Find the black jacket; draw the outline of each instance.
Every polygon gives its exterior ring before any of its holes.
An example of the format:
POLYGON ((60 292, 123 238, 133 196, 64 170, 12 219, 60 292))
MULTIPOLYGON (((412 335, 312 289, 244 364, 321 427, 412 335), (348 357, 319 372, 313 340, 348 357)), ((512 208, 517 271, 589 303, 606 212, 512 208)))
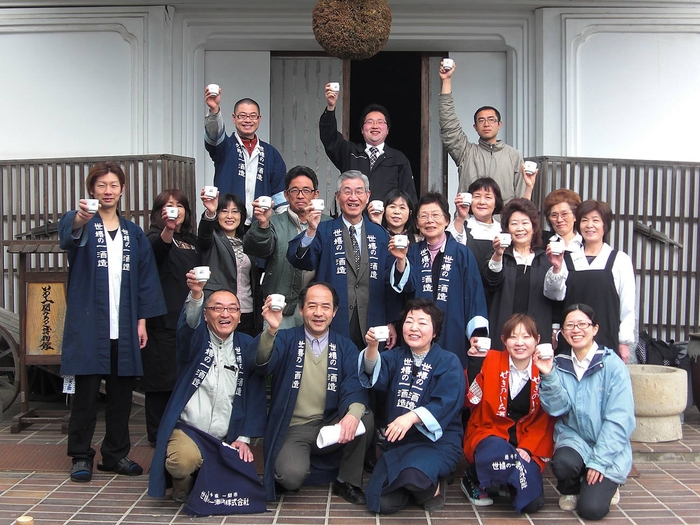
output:
POLYGON ((384 200, 387 194, 394 189, 400 189, 406 192, 416 203, 417 195, 410 164, 405 155, 399 151, 390 147, 385 144, 383 153, 377 160, 370 172, 369 159, 365 151, 366 145, 353 143, 346 141, 338 130, 334 111, 325 110, 319 121, 319 129, 320 137, 328 157, 341 173, 348 170, 357 170, 368 176, 370 183, 371 199, 384 200))

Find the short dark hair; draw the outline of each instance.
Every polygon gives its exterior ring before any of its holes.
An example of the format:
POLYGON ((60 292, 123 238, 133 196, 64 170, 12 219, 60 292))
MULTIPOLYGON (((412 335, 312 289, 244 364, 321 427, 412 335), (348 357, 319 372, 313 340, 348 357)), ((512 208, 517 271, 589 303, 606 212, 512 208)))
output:
MULTIPOLYGON (((479 177, 470 184, 467 190, 470 194, 480 190, 491 190, 495 197, 496 202, 493 214, 496 215, 502 212, 504 204, 501 191, 499 186, 495 180, 489 177, 479 177)), ((472 214, 472 209, 470 205, 470 209, 469 213, 472 214)))
POLYGON ((424 298, 414 298, 406 301, 403 313, 401 319, 401 325, 402 329, 408 314, 412 311, 417 310, 422 311, 431 317, 434 331, 433 341, 436 341, 440 336, 444 320, 444 313, 432 300, 424 298))
POLYGON ((252 104, 256 106, 259 115, 261 112, 260 107, 258 103, 253 99, 248 97, 246 97, 237 101, 234 105, 233 113, 236 114, 238 106, 241 104, 252 104))
MULTIPOLYGON (((225 209, 231 202, 238 207, 241 217, 239 225, 236 229, 235 233, 237 238, 243 238, 246 230, 245 223, 247 216, 247 212, 245 204, 236 194, 227 193, 219 197, 217 209, 217 218, 218 220, 218 213, 225 209)), ((220 227, 217 220, 214 228, 218 231, 220 227)))
POLYGON ((288 190, 290 186, 292 180, 300 176, 305 176, 309 178, 312 182, 314 191, 318 189, 318 178, 314 170, 306 166, 299 165, 290 169, 286 174, 284 180, 285 190, 288 190))
POLYGON ((339 297, 337 292, 331 284, 327 282, 320 281, 318 282, 311 282, 299 292, 298 304, 303 308, 305 307, 305 302, 308 290, 315 286, 320 286, 324 287, 330 291, 332 296, 333 305, 333 309, 336 310, 339 306, 339 297))
POLYGON ((542 235, 539 218, 539 212, 534 203, 528 199, 522 198, 514 198, 507 203, 504 207, 501 216, 501 227, 503 232, 508 232, 508 226, 510 218, 514 212, 521 212, 528 216, 532 224, 533 233, 531 243, 531 249, 539 248, 542 244, 542 235))
POLYGON ((571 190, 563 188, 559 188, 549 193, 545 198, 543 202, 543 212, 547 221, 550 226, 552 225, 549 216, 552 208, 557 205, 563 203, 567 203, 571 209, 573 214, 575 215, 577 208, 582 202, 581 198, 579 194, 571 190))
POLYGON ((381 224, 385 228, 387 228, 386 213, 386 207, 400 199, 404 199, 409 210, 409 216, 405 226, 406 233, 410 236, 414 235, 416 233, 415 224, 415 204, 411 196, 406 192, 400 189, 393 189, 385 196, 384 205, 385 210, 383 215, 381 224))
POLYGON ((85 182, 87 191, 92 196, 95 183, 95 178, 112 173, 117 176, 122 189, 125 185, 126 178, 123 170, 119 164, 115 162, 99 162, 91 167, 85 182))
POLYGON ((535 320, 527 314, 518 313, 510 316, 504 323, 501 336, 506 339, 510 336, 518 325, 522 324, 528 334, 536 338, 540 336, 539 329, 535 320))
POLYGON ((227 288, 221 288, 216 290, 210 291, 206 291, 207 295, 204 302, 204 307, 207 307, 211 301, 211 297, 216 293, 221 292, 226 292, 232 294, 236 299, 240 306, 240 301, 235 293, 231 290, 227 288))
POLYGON ((563 326, 566 318, 569 314, 575 311, 580 311, 589 317, 594 326, 598 326, 597 318, 594 309, 590 306, 586 304, 582 303, 574 303, 569 306, 563 310, 561 317, 562 321, 561 325, 563 326))
POLYGON ((442 193, 434 192, 430 192, 423 195, 418 201, 416 205, 416 214, 420 213, 420 209, 423 205, 434 204, 432 203, 438 204, 446 219, 450 223, 449 204, 446 198, 442 193))
POLYGON ((180 234, 192 234, 194 229, 191 214, 191 210, 187 196, 179 189, 174 188, 172 189, 167 189, 157 195, 154 201, 150 217, 150 228, 165 229, 165 224, 162 218, 162 210, 166 205, 169 199, 173 199, 183 206, 185 214, 184 220, 180 229, 180 234))
POLYGON ((610 230, 611 231, 613 215, 611 208, 606 202, 590 199, 583 202, 576 210, 576 220, 577 224, 580 224, 581 219, 592 212, 598 212, 603 221, 604 227, 604 241, 608 242, 610 230))
POLYGON ((488 110, 491 110, 495 112, 499 123, 500 121, 501 123, 501 115, 499 111, 494 107, 490 106, 483 106, 479 108, 478 108, 474 114, 474 124, 478 123, 477 122, 477 116, 480 112, 488 110))
POLYGON ((387 128, 391 128, 391 122, 389 113, 387 109, 383 106, 379 104, 373 103, 366 106, 362 111, 360 119, 361 127, 364 125, 365 120, 367 116, 370 112, 378 112, 382 113, 387 124, 387 128))

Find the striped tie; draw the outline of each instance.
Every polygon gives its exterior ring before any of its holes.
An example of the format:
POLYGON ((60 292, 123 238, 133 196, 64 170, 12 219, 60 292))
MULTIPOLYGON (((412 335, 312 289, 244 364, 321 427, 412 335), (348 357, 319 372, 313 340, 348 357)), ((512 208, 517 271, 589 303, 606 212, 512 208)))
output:
POLYGON ((356 270, 359 270, 360 260, 360 250, 358 242, 356 236, 356 229, 353 224, 349 227, 349 231, 351 239, 352 247, 354 254, 355 266, 356 270))
POLYGON ((369 159, 370 165, 370 172, 377 160, 379 151, 378 148, 374 147, 370 147, 370 155, 369 159))

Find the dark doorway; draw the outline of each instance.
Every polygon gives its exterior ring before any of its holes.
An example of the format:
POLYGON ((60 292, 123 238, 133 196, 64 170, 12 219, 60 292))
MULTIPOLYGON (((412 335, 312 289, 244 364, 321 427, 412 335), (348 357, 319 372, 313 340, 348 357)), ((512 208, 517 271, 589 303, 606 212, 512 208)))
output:
POLYGON ((350 87, 351 98, 350 105, 350 141, 362 143, 360 116, 363 109, 370 103, 378 103, 387 108, 391 118, 391 126, 386 144, 403 152, 410 161, 417 192, 420 195, 421 136, 421 52, 382 52, 369 59, 351 62, 350 87))

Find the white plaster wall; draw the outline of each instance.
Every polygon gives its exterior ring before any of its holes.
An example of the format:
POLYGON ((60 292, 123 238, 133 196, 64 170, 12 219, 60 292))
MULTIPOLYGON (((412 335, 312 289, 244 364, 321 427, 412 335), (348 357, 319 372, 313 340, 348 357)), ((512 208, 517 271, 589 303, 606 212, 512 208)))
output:
POLYGON ((162 7, 144 8, 127 8, 3 9, 0 24, 0 157, 5 159, 171 153, 171 88, 170 23, 171 9, 162 7))
POLYGON ((535 150, 537 155, 599 157, 675 161, 700 161, 700 149, 693 147, 700 137, 696 124, 700 118, 700 100, 696 95, 700 72, 700 10, 685 7, 659 10, 636 8, 628 9, 554 8, 537 10, 536 35, 537 63, 536 74, 537 126, 535 150))
POLYGON ((576 114, 576 134, 573 154, 581 156, 684 161, 700 161, 699 139, 700 101, 697 90, 700 85, 700 62, 689 58, 700 58, 700 33, 605 33, 592 34, 578 48, 576 75, 577 85, 575 106, 576 114))
POLYGON ((4 123, 0 128, 0 158, 68 157, 73 156, 128 154, 133 153, 132 134, 131 50, 129 44, 116 32, 86 32, 80 33, 28 32, 24 33, 5 33, 0 35, 0 61, 3 65, 0 83, 0 114, 4 123))

